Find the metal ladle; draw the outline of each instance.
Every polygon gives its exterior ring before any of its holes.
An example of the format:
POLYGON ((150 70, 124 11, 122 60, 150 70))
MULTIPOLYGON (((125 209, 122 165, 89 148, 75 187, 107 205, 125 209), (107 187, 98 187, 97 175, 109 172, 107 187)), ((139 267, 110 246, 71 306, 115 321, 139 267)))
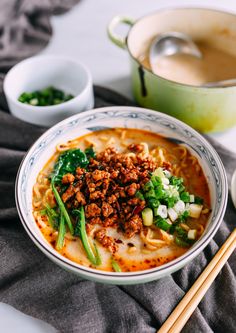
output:
MULTIPOLYGON (((151 67, 152 71, 154 72, 156 62, 157 62, 158 58, 163 57, 170 56, 176 54, 187 54, 196 57, 200 59, 203 58, 202 54, 198 47, 193 41, 190 36, 184 33, 178 32, 169 32, 163 33, 158 35, 153 41, 150 48, 149 55, 149 60, 151 67)), ((236 85, 236 79, 231 79, 227 80, 223 80, 214 82, 209 82, 202 85, 202 87, 213 87, 211 88, 218 87, 228 87, 236 85)))

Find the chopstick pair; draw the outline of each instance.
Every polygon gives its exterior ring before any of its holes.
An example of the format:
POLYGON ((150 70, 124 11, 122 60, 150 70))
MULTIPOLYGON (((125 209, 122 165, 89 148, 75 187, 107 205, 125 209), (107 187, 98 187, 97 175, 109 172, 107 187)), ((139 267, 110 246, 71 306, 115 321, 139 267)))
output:
POLYGON ((178 333, 183 328, 187 321, 198 305, 216 277, 236 247, 236 227, 234 230, 219 250, 214 257, 201 274, 190 289, 183 298, 177 306, 158 331, 158 333, 178 333))

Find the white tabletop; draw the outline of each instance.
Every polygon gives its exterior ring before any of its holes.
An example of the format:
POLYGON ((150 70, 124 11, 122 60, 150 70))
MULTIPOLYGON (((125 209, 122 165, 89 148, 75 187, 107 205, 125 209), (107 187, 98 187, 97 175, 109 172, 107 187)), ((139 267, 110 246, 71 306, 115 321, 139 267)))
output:
MULTIPOLYGON (((154 1, 136 0, 100 0, 96 2, 91 0, 85 0, 80 3, 71 11, 60 17, 54 17, 52 21, 54 32, 53 36, 49 45, 43 52, 45 54, 52 54, 56 53, 72 57, 84 63, 92 72, 94 83, 102 85, 114 89, 132 99, 130 79, 129 57, 126 51, 120 49, 110 42, 106 33, 107 24, 114 15, 121 14, 134 18, 137 18, 162 8, 175 7, 183 7, 196 6, 222 9, 236 13, 236 0, 230 0, 219 1, 211 0, 158 0, 154 1)), ((236 146, 235 142, 236 136, 236 126, 234 128, 225 132, 212 135, 215 138, 229 149, 236 152, 236 146)))
MULTIPOLYGON (((136 18, 157 10, 160 8, 196 6, 223 9, 236 13, 236 4, 235 0, 226 0, 222 1, 208 0, 158 0, 154 1, 140 0, 83 0, 69 12, 61 16, 53 17, 51 21, 53 26, 53 36, 49 44, 42 53, 47 54, 56 54, 69 56, 82 62, 90 68, 93 77, 94 83, 111 88, 131 98, 132 98, 131 91, 129 71, 129 61, 127 53, 113 45, 107 38, 106 29, 107 24, 114 15, 121 14, 136 18)), ((2 331, 6 333, 28 333, 43 333, 56 332, 53 328, 40 321, 22 314, 11 307, 4 304, 0 303, 0 323, 2 331)), ((215 138, 229 149, 236 152, 236 127, 226 132, 213 135, 215 138)))

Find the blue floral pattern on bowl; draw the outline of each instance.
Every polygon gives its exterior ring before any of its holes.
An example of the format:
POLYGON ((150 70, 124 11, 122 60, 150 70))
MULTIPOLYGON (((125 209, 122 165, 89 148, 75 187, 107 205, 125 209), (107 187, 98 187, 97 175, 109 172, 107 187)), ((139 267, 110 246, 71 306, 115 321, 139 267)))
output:
MULTIPOLYGON (((16 199, 18 211, 24 226, 31 237, 41 249, 42 242, 47 242, 34 235, 32 238, 32 210, 30 198, 33 182, 31 175, 35 181, 37 174, 39 170, 35 171, 35 166, 41 162, 42 167, 47 161, 45 154, 49 147, 55 146, 59 142, 64 143, 66 137, 74 138, 90 132, 112 127, 135 128, 143 129, 158 133, 178 143, 187 146, 198 159, 204 170, 210 186, 211 192, 212 207, 213 207, 211 219, 202 238, 188 251, 189 257, 193 257, 203 249, 214 235, 220 224, 226 207, 227 197, 227 185, 226 176, 223 165, 218 155, 209 143, 198 133, 188 126, 176 119, 164 114, 150 110, 132 107, 107 107, 81 113, 65 120, 50 129, 40 137, 28 152, 20 168, 17 179, 16 186, 16 199)), ((166 265, 151 270, 150 274, 144 278, 140 278, 140 282, 151 280, 162 276, 158 272, 166 268, 166 272, 173 271, 179 268, 189 260, 184 260, 185 254, 183 256, 166 265), (156 270, 157 274, 152 275, 156 270), (172 266, 172 269, 167 269, 172 266), (176 261, 176 267, 174 267, 176 261)), ((98 278, 100 272, 89 269, 89 273, 85 274, 81 273, 81 266, 76 264, 71 264, 78 273, 89 278, 104 282, 104 278, 98 278)), ((112 276, 115 280, 112 283, 122 283, 114 274, 104 273, 102 275, 112 276)), ((141 276, 149 273, 138 272, 134 274, 126 273, 127 276, 141 276)), ((49 250, 53 256, 58 256, 53 249, 49 250)), ((133 283, 132 277, 127 283, 133 283)), ((48 248, 44 252, 50 256, 47 252, 48 248)), ((59 260, 64 261, 63 256, 59 260)), ((58 263, 65 266, 66 263, 58 263)), ((82 270, 87 271, 84 267, 82 270)))

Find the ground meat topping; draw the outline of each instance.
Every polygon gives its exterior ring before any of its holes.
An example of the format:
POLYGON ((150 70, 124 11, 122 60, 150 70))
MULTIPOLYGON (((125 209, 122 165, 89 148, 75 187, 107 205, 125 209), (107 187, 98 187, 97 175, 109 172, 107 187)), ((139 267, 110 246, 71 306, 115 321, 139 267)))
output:
POLYGON ((118 247, 113 238, 111 237, 106 235, 106 229, 103 228, 99 230, 95 233, 95 238, 101 243, 103 247, 107 248, 111 253, 115 253, 117 251, 118 247))
POLYGON ((114 210, 110 204, 106 202, 103 202, 102 205, 102 213, 104 217, 107 217, 112 214, 114 210))
POLYGON ((128 195, 130 196, 134 196, 136 192, 140 187, 140 185, 136 183, 132 183, 132 184, 126 187, 125 189, 128 195))
POLYGON ((144 146, 141 144, 130 144, 128 147, 129 150, 131 151, 140 153, 141 152, 144 150, 144 146))
POLYGON ((103 180, 104 179, 109 178, 110 174, 108 172, 99 170, 96 170, 92 172, 92 177, 94 180, 95 181, 103 180))
POLYGON ((86 218, 90 218, 98 216, 100 216, 101 212, 101 208, 99 208, 97 204, 93 203, 92 203, 88 205, 87 205, 85 209, 85 214, 86 218))
MULTIPOLYGON (((89 223, 93 225, 98 224, 102 224, 102 221, 100 217, 93 217, 95 218, 91 218, 89 221, 89 223)), ((87 222, 86 226, 88 224, 87 222)))
POLYGON ((76 194, 76 200, 79 202, 77 203, 82 205, 82 206, 86 205, 86 201, 84 196, 79 190, 76 194))
POLYGON ((76 171, 76 175, 79 176, 83 175, 86 171, 84 168, 77 167, 76 171))
POLYGON ((62 178, 62 183, 64 184, 73 183, 75 179, 75 176, 73 175, 74 174, 69 173, 65 174, 62 178))
POLYGON ((75 187, 72 186, 74 185, 70 185, 67 189, 62 195, 62 198, 63 202, 67 202, 68 200, 74 196, 75 192, 75 187))
POLYGON ((151 173, 159 166, 155 159, 144 151, 144 145, 140 144, 131 144, 126 153, 119 153, 114 147, 109 147, 96 155, 96 157, 90 159, 89 163, 86 169, 77 167, 75 175, 67 174, 63 177, 62 183, 69 186, 62 195, 62 200, 66 203, 67 207, 74 207, 78 208, 84 205, 85 209, 86 222, 88 233, 96 225, 101 225, 103 231, 95 233, 97 240, 112 252, 115 250, 113 242, 110 237, 105 234, 104 228, 109 227, 116 228, 130 238, 134 235, 140 233, 143 227, 141 213, 146 204, 144 200, 139 199, 136 194, 143 184, 150 180, 151 173))
POLYGON ((142 227, 142 220, 140 216, 138 215, 133 215, 125 224, 125 230, 126 234, 130 239, 135 233, 139 233, 141 231, 142 227))

